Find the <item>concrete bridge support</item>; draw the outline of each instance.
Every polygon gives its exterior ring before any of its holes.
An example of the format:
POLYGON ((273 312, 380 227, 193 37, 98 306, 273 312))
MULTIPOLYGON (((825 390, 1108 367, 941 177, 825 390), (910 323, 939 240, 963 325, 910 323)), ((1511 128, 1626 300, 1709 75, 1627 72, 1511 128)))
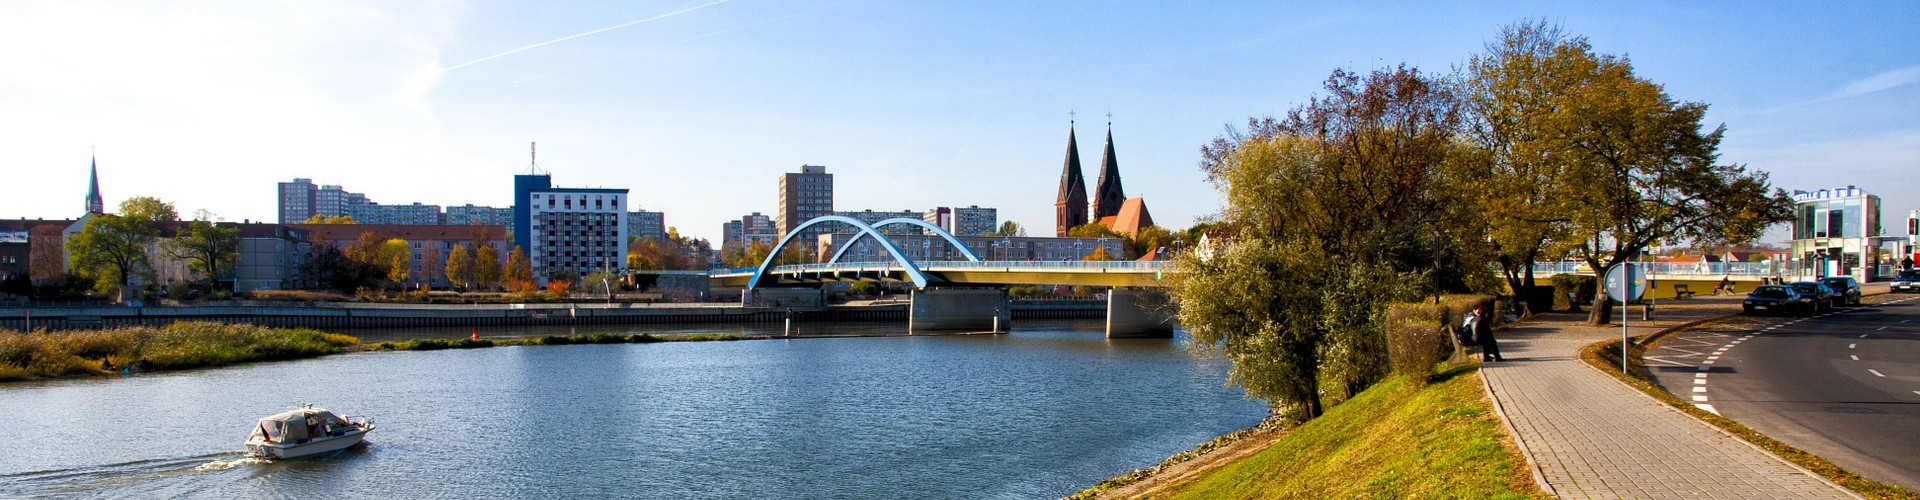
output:
POLYGON ((1010 327, 1011 311, 1006 290, 999 289, 931 288, 913 291, 910 297, 909 332, 934 331, 995 331, 1006 332, 1010 327))
POLYGON ((1114 288, 1109 290, 1106 328, 1107 338, 1171 338, 1175 324, 1173 307, 1166 291, 1157 289, 1114 288))

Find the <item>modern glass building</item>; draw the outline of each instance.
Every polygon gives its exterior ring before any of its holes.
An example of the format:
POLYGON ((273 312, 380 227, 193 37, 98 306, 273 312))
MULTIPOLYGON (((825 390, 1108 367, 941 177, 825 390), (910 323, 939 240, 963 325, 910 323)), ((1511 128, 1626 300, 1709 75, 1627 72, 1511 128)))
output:
POLYGON ((1899 264, 1902 238, 1883 236, 1880 198, 1854 186, 1842 188, 1804 191, 1796 190, 1792 195, 1797 204, 1788 267, 1791 273, 1803 278, 1813 278, 1829 276, 1852 276, 1865 282, 1890 275, 1899 264))

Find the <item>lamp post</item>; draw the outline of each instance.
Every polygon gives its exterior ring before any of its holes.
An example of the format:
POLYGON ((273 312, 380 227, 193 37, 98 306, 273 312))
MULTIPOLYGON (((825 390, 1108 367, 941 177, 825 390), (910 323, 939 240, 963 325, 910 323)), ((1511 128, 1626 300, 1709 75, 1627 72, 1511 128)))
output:
POLYGON ((1002 247, 1002 260, 1011 260, 1010 252, 1011 254, 1010 234, 1003 237, 1002 247))
MULTIPOLYGON (((1104 236, 1101 236, 1098 241, 1098 248, 1104 251, 1105 247, 1105 241, 1108 239, 1104 236)), ((1110 254, 1106 258, 1110 259, 1114 257, 1110 254)))
POLYGON ((932 260, 931 251, 930 249, 931 245, 931 239, 930 238, 926 239, 923 239, 923 251, 920 258, 927 260, 932 260))
POLYGON ((1084 259, 1085 255, 1086 254, 1082 253, 1083 241, 1077 238, 1074 243, 1075 251, 1075 260, 1084 259))
POLYGON ((1180 237, 1176 237, 1174 244, 1175 249, 1173 255, 1177 256, 1179 254, 1183 241, 1180 237))

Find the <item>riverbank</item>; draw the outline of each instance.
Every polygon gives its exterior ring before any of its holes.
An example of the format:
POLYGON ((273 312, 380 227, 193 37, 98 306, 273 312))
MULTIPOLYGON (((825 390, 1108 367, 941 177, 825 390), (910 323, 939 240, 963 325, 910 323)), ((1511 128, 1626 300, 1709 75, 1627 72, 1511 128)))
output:
POLYGON ((1518 450, 1502 429, 1472 364, 1451 368, 1430 386, 1416 387, 1395 376, 1330 409, 1322 416, 1293 429, 1256 430, 1180 463, 1163 464, 1152 471, 1134 471, 1077 494, 1072 498, 1201 498, 1234 497, 1284 498, 1419 497, 1531 498, 1546 496, 1534 483, 1518 450))
POLYGON ((204 322, 176 322, 162 326, 132 326, 93 330, 46 332, 0 331, 0 382, 212 367, 248 362, 307 358, 342 352, 344 348, 360 343, 358 338, 306 328, 270 328, 251 325, 204 322))

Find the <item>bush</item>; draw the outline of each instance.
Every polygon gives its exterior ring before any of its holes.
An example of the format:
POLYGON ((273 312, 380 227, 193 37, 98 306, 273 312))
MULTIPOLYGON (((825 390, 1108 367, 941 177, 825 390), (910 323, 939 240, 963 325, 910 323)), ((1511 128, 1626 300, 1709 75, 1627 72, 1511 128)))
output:
POLYGON ((1579 304, 1593 303, 1596 293, 1597 279, 1592 276, 1565 274, 1559 274, 1551 278, 1553 289, 1554 310, 1577 312, 1579 304), (1569 293, 1573 294, 1573 300, 1569 300, 1569 293))
POLYGON ((336 293, 320 291, 300 290, 255 290, 247 293, 248 298, 255 300, 280 301, 336 302, 343 302, 351 300, 349 297, 336 293))
POLYGON ((172 369, 216 366, 251 361, 302 358, 340 352, 342 347, 359 343, 357 338, 307 329, 280 329, 241 324, 235 325, 205 322, 177 322, 163 327, 126 327, 98 330, 32 333, 0 332, 0 372, 6 375, 0 379, 62 376, 105 372, 107 362, 116 367, 141 366, 156 369, 172 369))
POLYGON ((1453 351, 1453 343, 1449 338, 1448 317, 1449 309, 1446 305, 1428 304, 1394 304, 1387 312, 1387 328, 1389 360, 1394 370, 1407 376, 1410 381, 1420 385, 1428 383, 1435 373, 1435 367, 1453 351))

